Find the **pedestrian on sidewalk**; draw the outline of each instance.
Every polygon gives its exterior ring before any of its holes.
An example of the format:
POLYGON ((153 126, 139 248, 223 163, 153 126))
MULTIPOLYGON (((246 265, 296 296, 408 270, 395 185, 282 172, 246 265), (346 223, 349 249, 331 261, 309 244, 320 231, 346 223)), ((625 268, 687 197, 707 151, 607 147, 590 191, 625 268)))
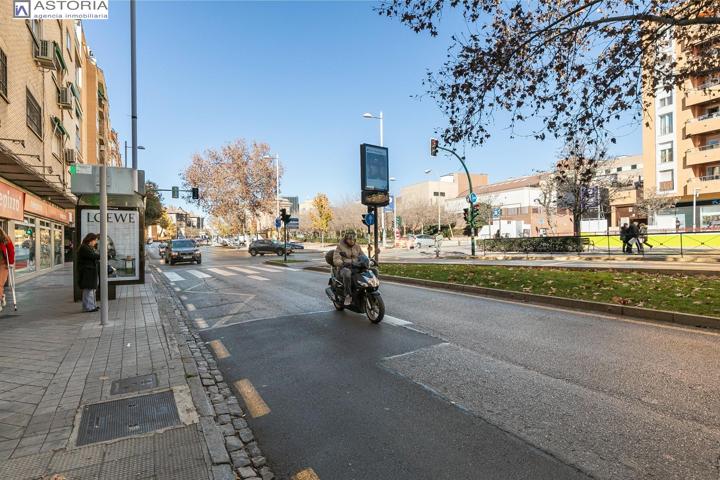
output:
POLYGON ((14 246, 11 240, 2 228, 0 228, 0 310, 1 312, 6 305, 6 297, 4 291, 5 284, 7 281, 9 273, 9 267, 14 266, 15 256, 14 246))
POLYGON ((620 229, 620 239, 622 242, 622 248, 624 254, 628 253, 632 253, 631 247, 628 242, 629 238, 629 233, 628 224, 624 223, 620 229), (630 249, 630 251, 627 250, 630 249))
POLYGON ((640 245, 645 245, 652 249, 654 247, 648 241, 648 229, 646 224, 642 222, 639 226, 639 239, 640 245))
POLYGON ((638 254, 644 253, 642 244, 639 239, 640 235, 640 230, 638 222, 632 222, 628 228, 628 240, 629 252, 627 252, 632 254, 632 248, 634 244, 637 249, 638 254))
POLYGON ((95 292, 99 284, 99 262, 100 256, 96 249, 98 239, 98 235, 94 233, 88 233, 83 240, 78 252, 78 285, 82 292, 83 312, 94 312, 100 310, 95 301, 95 292))

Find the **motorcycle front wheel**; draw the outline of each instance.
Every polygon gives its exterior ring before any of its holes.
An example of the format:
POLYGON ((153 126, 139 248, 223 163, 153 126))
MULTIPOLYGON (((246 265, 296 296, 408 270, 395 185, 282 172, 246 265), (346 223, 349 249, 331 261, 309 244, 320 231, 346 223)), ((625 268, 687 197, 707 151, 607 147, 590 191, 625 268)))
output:
POLYGON ((365 312, 367 317, 371 322, 376 324, 382 321, 384 317, 385 311, 385 307, 384 302, 382 298, 379 294, 375 295, 369 294, 365 296, 365 312))

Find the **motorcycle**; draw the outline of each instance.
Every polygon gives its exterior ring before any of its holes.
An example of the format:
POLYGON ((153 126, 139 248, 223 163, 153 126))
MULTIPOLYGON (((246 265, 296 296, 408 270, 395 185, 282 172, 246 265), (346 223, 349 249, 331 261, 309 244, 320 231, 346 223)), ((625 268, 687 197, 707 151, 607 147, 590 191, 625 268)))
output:
MULTIPOLYGON (((350 266, 352 273, 351 291, 352 301, 350 305, 343 305, 345 296, 343 282, 336 277, 336 267, 332 267, 331 276, 325 291, 337 311, 341 311, 345 309, 362 314, 364 313, 371 322, 376 324, 382 321, 385 313, 385 304, 378 289, 380 284, 377 269, 367 256, 363 255, 350 266)), ((327 262, 332 264, 331 260, 327 262)))

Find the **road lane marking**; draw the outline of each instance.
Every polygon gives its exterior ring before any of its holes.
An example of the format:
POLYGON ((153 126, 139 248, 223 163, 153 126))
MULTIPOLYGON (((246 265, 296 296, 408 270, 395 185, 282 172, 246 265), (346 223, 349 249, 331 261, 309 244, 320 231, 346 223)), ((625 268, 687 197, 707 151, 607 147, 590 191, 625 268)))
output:
POLYGON ((282 267, 270 265, 267 265, 262 268, 264 268, 271 269, 275 271, 290 271, 295 272, 299 271, 298 269, 289 267, 282 267))
POLYGON ((383 323, 389 324, 395 326, 404 326, 412 324, 412 322, 411 322, 394 317, 386 315, 385 314, 383 321, 383 323))
POLYGON ((256 390, 250 381, 246 379, 235 381, 235 386, 242 397, 247 408, 253 418, 257 418, 266 415, 270 413, 270 409, 256 390))
POLYGON ((247 279, 248 278, 249 278, 260 281, 267 281, 270 279, 261 276, 255 275, 248 275, 247 279))
POLYGON ((188 303, 187 305, 186 303, 186 309, 190 312, 195 311, 196 309, 196 307, 192 304, 188 303))
POLYGON ((238 272, 247 274, 251 275, 257 273, 256 271, 245 268, 233 266, 228 266, 227 268, 238 272))
POLYGON ((306 468, 292 476, 290 480, 320 480, 318 476, 312 468, 306 468))
POLYGON ((187 270, 187 272, 193 275, 198 278, 211 278, 211 275, 209 275, 205 273, 198 270, 187 270))
POLYGON ((272 269, 271 268, 255 266, 250 267, 257 270, 273 273, 274 273, 277 271, 272 269))
POLYGON ((223 276, 230 276, 235 274, 219 268, 209 268, 208 270, 214 273, 216 273, 223 276))
POLYGON ((210 342, 210 345, 218 359, 222 359, 226 358, 230 356, 230 354, 223 344, 220 340, 214 340, 210 342))
POLYGON ((180 299, 183 300, 187 300, 187 296, 184 295, 180 295, 180 299))
POLYGON ((182 277, 174 272, 163 272, 164 275, 172 282, 178 281, 182 281, 185 279, 182 277))
POLYGON ((202 318, 196 318, 194 321, 196 327, 201 329, 208 328, 208 325, 206 321, 202 318))
POLYGON ((277 316, 253 318, 230 323, 229 322, 233 320, 233 316, 229 315, 214 324, 211 329, 223 328, 236 325, 274 319, 290 317, 291 316, 304 316, 313 315, 336 312, 336 309, 325 310, 306 312, 295 314, 285 314, 277 316))

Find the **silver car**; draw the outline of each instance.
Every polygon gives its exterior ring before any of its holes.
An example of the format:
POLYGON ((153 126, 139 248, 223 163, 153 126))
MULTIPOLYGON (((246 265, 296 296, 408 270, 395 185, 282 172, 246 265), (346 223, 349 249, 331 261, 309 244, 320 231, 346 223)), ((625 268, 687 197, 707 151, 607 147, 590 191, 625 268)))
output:
POLYGON ((419 249, 425 247, 435 247, 435 237, 430 235, 422 234, 416 235, 411 237, 410 241, 411 248, 417 248, 419 249))

